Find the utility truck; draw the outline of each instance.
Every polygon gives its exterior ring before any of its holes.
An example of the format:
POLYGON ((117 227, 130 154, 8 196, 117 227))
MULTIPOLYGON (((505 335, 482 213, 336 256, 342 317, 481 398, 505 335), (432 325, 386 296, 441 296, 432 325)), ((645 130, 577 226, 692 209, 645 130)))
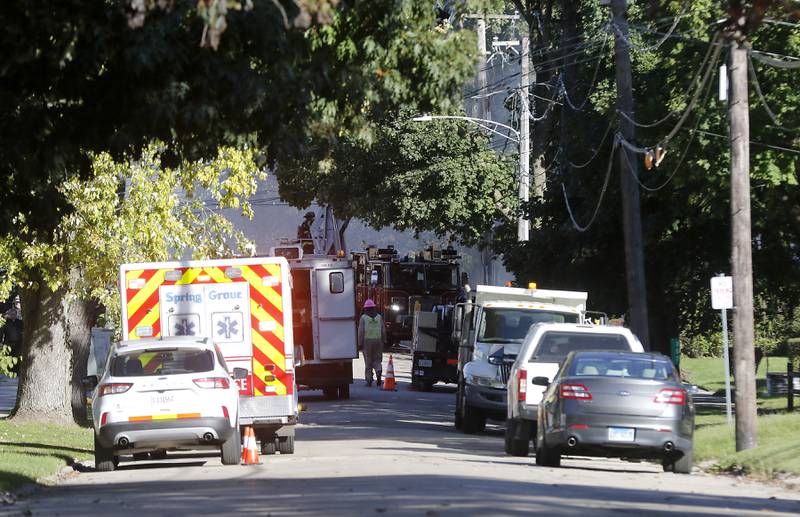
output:
POLYGON ((481 432, 485 427, 487 418, 500 421, 505 420, 507 412, 506 386, 511 368, 530 327, 539 322, 582 323, 585 315, 587 292, 537 289, 535 284, 530 284, 528 288, 502 287, 478 285, 465 303, 456 304, 454 314, 453 337, 458 343, 458 372, 455 413, 454 418, 455 427, 468 434, 481 432))
MULTIPOLYGON (((239 394, 239 425, 253 427, 263 454, 290 454, 294 452, 295 425, 298 417, 291 285, 289 264, 284 257, 254 257, 247 258, 124 264, 120 268, 120 282, 122 313, 122 335, 124 340, 150 339, 159 337, 186 336, 206 337, 219 349, 229 372, 236 370, 244 374, 235 376, 239 394)), ((149 358, 143 356, 145 371, 157 371, 161 366, 158 353, 149 358)))

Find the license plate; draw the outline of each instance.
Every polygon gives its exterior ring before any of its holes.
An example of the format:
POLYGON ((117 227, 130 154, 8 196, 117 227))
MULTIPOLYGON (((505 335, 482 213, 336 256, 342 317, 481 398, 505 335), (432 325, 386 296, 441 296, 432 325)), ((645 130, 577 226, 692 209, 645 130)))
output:
POLYGON ((633 442, 635 437, 635 428, 628 428, 608 427, 608 441, 629 442, 633 442))
POLYGON ((160 395, 155 395, 151 397, 151 402, 153 405, 164 406, 162 405, 172 404, 175 400, 175 396, 171 394, 158 394, 160 395))
POLYGON ((420 359, 418 362, 419 367, 431 367, 432 365, 432 360, 428 359, 420 359))

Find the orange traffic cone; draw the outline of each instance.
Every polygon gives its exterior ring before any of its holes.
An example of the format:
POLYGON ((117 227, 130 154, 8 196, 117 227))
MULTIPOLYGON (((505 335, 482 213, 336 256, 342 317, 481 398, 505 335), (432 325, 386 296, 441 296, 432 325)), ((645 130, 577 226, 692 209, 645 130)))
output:
POLYGON ((245 427, 245 433, 243 445, 242 462, 246 465, 251 465, 260 464, 260 460, 253 428, 250 426, 245 427))
POLYGON ((389 361, 387 367, 386 374, 383 383, 383 391, 396 391, 396 385, 392 355, 390 355, 389 361))

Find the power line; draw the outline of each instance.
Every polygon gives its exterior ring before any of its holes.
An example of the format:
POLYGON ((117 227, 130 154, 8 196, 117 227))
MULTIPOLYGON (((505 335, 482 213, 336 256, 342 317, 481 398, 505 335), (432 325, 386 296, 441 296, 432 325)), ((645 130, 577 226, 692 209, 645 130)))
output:
POLYGON ((579 232, 583 233, 589 229, 595 221, 604 198, 612 172, 615 152, 618 148, 617 141, 615 140, 609 157, 609 161, 603 185, 596 205, 589 221, 584 225, 580 225, 575 218, 566 190, 564 183, 562 181, 561 186, 563 195, 568 213, 574 228, 579 232))
POLYGON ((782 125, 778 120, 775 114, 768 104, 762 90, 750 55, 748 55, 748 68, 758 96, 766 112, 777 127, 784 130, 792 132, 796 131, 800 128, 790 128, 782 125))

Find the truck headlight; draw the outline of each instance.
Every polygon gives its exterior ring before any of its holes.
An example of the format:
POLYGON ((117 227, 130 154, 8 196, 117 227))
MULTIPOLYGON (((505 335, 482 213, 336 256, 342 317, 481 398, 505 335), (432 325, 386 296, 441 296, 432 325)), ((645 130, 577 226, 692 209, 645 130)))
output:
POLYGON ((402 307, 398 304, 393 304, 390 306, 390 310, 397 312, 401 311, 402 309, 402 307))
POLYGON ((484 377, 476 376, 467 376, 466 380, 468 384, 472 384, 472 385, 491 388, 498 389, 505 389, 505 385, 500 379, 484 377))

